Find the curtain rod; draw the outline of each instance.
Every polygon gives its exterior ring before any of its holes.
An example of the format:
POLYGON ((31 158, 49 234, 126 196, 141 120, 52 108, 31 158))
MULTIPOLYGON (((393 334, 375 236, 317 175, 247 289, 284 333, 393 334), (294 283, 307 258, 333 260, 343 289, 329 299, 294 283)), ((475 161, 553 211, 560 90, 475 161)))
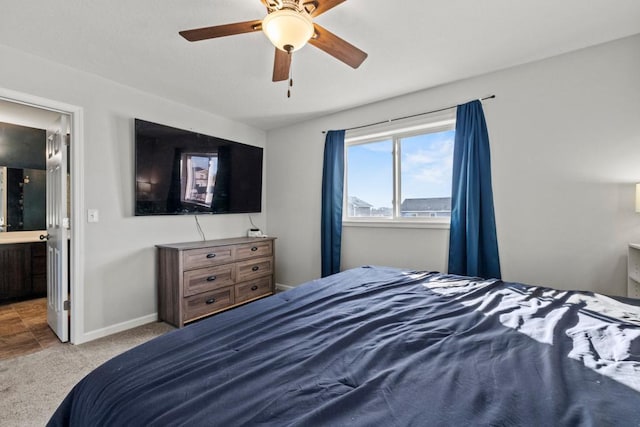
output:
MULTIPOLYGON (((344 129, 346 131, 355 130, 381 124, 390 123, 396 121, 407 119, 429 114, 440 112, 455 108, 458 106, 456 105, 451 106, 430 111, 406 116, 397 118, 390 119, 373 123, 362 125, 344 129)), ((497 98, 495 94, 491 95, 478 99, 481 101, 497 98)), ((323 135, 327 131, 322 131, 323 135)))

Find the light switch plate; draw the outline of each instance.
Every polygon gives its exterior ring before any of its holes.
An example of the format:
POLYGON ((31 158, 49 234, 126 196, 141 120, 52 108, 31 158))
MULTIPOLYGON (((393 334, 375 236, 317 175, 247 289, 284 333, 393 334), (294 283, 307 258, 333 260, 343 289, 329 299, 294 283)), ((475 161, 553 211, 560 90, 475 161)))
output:
POLYGON ((88 209, 87 214, 87 219, 89 223, 95 223, 99 222, 99 214, 97 209, 88 209))

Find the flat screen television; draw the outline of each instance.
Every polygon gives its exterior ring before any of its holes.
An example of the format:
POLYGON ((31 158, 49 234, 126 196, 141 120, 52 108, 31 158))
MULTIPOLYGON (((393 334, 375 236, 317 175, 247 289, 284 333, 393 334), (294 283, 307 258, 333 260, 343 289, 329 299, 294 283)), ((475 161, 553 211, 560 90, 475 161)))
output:
POLYGON ((135 216, 154 215, 257 213, 261 211, 263 148, 167 126, 135 118, 135 174, 136 178, 135 201, 135 216))

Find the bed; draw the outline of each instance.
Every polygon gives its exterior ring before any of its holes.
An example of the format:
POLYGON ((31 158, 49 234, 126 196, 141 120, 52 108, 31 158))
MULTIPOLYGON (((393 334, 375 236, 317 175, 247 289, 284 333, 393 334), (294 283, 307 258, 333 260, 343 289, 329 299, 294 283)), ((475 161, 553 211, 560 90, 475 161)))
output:
POLYGON ((308 426, 545 425, 640 425, 640 300, 608 297, 590 292, 567 291, 499 281, 381 267, 365 266, 307 283, 296 288, 214 316, 166 334, 115 357, 89 374, 72 389, 48 422, 50 426, 231 426, 239 425, 308 426))

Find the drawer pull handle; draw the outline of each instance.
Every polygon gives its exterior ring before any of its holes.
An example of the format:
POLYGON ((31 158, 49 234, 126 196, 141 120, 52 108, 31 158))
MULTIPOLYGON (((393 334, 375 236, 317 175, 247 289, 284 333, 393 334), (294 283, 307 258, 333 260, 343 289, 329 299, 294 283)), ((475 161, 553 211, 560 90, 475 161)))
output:
POLYGON ((252 291, 256 291, 258 288, 258 286, 256 285, 252 286, 251 289, 252 291))
POLYGON ((255 246, 251 248, 251 252, 252 251, 254 252, 258 250, 258 247, 255 246))
POLYGON ((215 281, 217 277, 215 276, 208 276, 206 280, 210 282, 213 281, 215 281))
POLYGON ((253 268, 252 266, 252 271, 254 272, 259 270, 259 266, 254 266, 253 268))
POLYGON ((215 258, 216 256, 216 254, 214 253, 210 253, 206 255, 206 258, 211 259, 211 258, 215 258))
POLYGON ((213 304, 216 300, 215 298, 211 298, 207 300, 206 299, 206 304, 208 305, 213 304))

